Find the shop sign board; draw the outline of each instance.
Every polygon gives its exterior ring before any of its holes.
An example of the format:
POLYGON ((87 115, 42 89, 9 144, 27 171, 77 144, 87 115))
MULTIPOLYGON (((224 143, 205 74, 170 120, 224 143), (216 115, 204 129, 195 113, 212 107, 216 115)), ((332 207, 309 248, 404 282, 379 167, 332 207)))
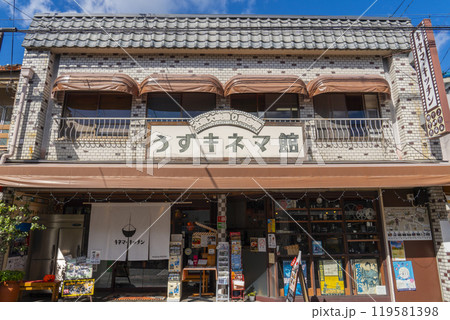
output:
POLYGON ((237 121, 212 120, 208 123, 204 123, 208 117, 203 114, 189 121, 191 125, 168 125, 152 124, 150 137, 148 154, 151 159, 191 159, 195 160, 205 159, 209 160, 240 159, 253 159, 260 160, 269 158, 274 159, 304 159, 304 153, 303 124, 297 123, 281 126, 266 126, 262 120, 244 112, 233 110, 213 111, 216 118, 224 117, 233 119, 233 114, 236 114, 237 121), (241 119, 254 119, 248 123, 241 119))
POLYGON ((410 35, 411 47, 413 53, 415 65, 426 123, 427 133, 429 138, 436 138, 441 136, 450 132, 450 112, 442 76, 442 73, 431 23, 430 19, 424 19, 410 35))

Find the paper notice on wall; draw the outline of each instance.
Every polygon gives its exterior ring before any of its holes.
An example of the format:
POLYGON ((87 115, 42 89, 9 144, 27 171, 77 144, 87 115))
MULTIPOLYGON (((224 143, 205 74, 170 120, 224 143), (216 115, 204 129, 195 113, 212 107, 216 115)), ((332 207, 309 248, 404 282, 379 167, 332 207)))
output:
POLYGON ((450 253, 450 221, 446 220, 441 220, 440 223, 441 230, 444 248, 447 253, 450 253))
POLYGON ((91 219, 90 223, 88 252, 97 251, 101 251, 101 260, 117 260, 124 261, 126 258, 126 252, 128 247, 128 261, 136 261, 152 259, 168 259, 170 236, 170 214, 163 214, 170 204, 166 203, 150 203, 142 204, 120 203, 102 203, 100 204, 92 204, 91 219))
POLYGON ((266 238, 258 238, 258 252, 266 252, 266 238))

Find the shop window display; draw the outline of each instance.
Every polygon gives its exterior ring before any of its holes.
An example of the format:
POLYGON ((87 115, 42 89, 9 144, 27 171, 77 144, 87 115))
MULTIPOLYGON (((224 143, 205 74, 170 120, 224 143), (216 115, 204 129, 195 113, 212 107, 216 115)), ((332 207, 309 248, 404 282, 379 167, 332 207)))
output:
POLYGON ((376 210, 372 201, 367 201, 359 199, 340 199, 336 201, 328 201, 319 196, 312 198, 297 200, 281 199, 274 206, 275 229, 277 249, 278 285, 280 296, 284 294, 283 262, 290 261, 302 250, 302 258, 307 266, 307 286, 310 295, 324 296, 355 295, 369 295, 377 294, 377 286, 384 286, 385 282, 381 256, 381 230, 376 210))

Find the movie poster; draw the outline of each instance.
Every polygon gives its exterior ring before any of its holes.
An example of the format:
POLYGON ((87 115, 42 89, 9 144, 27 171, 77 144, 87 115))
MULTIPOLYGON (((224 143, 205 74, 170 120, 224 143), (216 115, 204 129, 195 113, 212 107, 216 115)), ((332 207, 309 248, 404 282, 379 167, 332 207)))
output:
MULTIPOLYGON (((289 282, 291 274, 292 267, 291 265, 291 261, 285 260, 283 262, 283 270, 284 290, 284 295, 287 296, 289 286, 289 282)), ((302 269, 305 280, 306 287, 308 286, 307 283, 307 274, 306 261, 302 261, 302 269)), ((297 283, 296 291, 296 295, 302 295, 302 290, 301 285, 299 280, 297 283)))
POLYGON ((339 260, 336 261, 332 260, 319 260, 319 276, 321 291, 322 295, 344 295, 344 278, 342 266, 342 262, 339 260))
POLYGON ((378 264, 376 259, 359 259, 353 260, 354 270, 354 277, 356 282, 357 294, 360 295, 369 294, 373 295, 377 293, 376 289, 379 284, 379 279, 378 264))

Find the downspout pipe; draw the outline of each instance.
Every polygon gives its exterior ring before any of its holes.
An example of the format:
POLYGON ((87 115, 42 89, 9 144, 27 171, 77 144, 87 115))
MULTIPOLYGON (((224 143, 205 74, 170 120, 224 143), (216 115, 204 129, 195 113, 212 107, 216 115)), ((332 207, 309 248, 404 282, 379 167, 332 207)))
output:
POLYGON ((0 165, 4 164, 8 158, 12 157, 15 152, 18 138, 21 127, 22 119, 24 111, 25 99, 27 91, 29 86, 29 82, 32 78, 34 74, 33 69, 29 68, 24 68, 21 70, 21 74, 26 80, 22 86, 21 92, 19 100, 19 110, 18 108, 13 134, 11 139, 11 143, 9 143, 10 149, 7 153, 3 154, 0 160, 0 165))

